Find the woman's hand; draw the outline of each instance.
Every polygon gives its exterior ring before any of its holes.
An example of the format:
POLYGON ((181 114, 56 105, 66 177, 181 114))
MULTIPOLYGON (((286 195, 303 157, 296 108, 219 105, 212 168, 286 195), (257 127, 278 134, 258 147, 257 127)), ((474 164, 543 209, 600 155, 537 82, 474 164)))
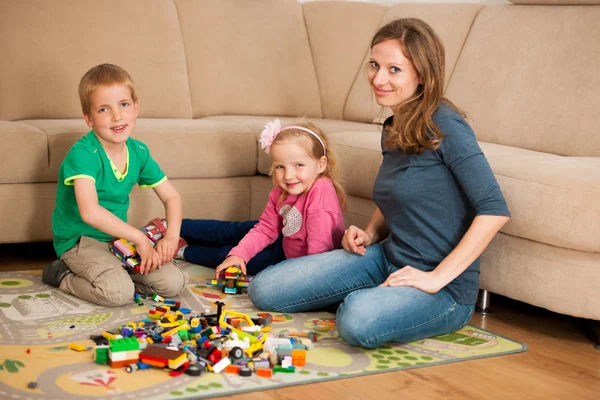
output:
POLYGON ((179 242, 179 237, 173 237, 165 236, 165 237, 157 241, 156 248, 155 248, 163 265, 171 261, 172 261, 178 246, 179 242))
POLYGON ((135 243, 137 252, 140 257, 141 261, 140 266, 140 274, 149 273, 161 265, 161 261, 159 256, 149 239, 145 238, 140 243, 135 243))
POLYGON ((378 286, 383 287, 410 286, 421 290, 424 292, 432 294, 436 293, 444 286, 435 271, 425 272, 408 265, 389 275, 385 282, 378 286))
POLYGON ((218 279, 220 275, 225 273, 226 269, 232 266, 239 266, 245 276, 247 274, 245 261, 241 257, 237 256, 228 256, 224 261, 224 262, 219 265, 216 270, 216 278, 218 279))
POLYGON ((372 244, 372 237, 361 229, 353 225, 351 225, 347 230, 346 228, 342 241, 342 245, 344 249, 348 252, 363 255, 366 253, 366 248, 372 244))

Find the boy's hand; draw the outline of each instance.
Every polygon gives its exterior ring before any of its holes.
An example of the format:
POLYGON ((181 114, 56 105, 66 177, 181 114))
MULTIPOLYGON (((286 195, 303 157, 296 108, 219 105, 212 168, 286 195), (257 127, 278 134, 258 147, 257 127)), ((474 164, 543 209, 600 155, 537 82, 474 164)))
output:
POLYGON ((224 261, 224 262, 219 265, 216 270, 216 278, 218 279, 221 274, 224 274, 226 269, 232 266, 236 265, 240 267, 244 275, 246 275, 246 265, 244 261, 241 257, 237 256, 228 256, 224 261))
POLYGON ((163 265, 164 264, 172 261, 178 246, 179 242, 179 237, 172 237, 166 236, 159 240, 156 245, 156 250, 163 265))
POLYGON ((139 243, 135 243, 137 252, 140 257, 141 261, 140 266, 140 274, 148 274, 161 265, 160 257, 153 247, 149 239, 145 238, 139 243))

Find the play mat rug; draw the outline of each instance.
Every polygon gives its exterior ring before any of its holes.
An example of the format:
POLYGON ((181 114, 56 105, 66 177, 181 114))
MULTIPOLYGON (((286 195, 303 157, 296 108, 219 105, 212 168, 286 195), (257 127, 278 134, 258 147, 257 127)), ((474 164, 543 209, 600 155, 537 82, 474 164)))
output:
MULTIPOLYGON (((214 397, 368 374, 462 361, 526 351, 525 345, 469 325, 454 333, 406 344, 392 343, 377 350, 368 350, 346 345, 337 337, 334 313, 322 312, 291 314, 273 313, 273 333, 277 334, 283 331, 316 332, 319 340, 307 351, 306 366, 297 368, 295 373, 276 373, 270 378, 259 377, 255 374, 248 378, 223 372, 219 374, 205 372, 196 377, 185 375, 171 378, 166 370, 152 369, 128 373, 122 369, 112 369, 108 366, 95 364, 92 351, 77 352, 68 348, 70 342, 92 347, 91 335, 98 335, 105 331, 113 331, 129 322, 139 322, 147 315, 149 300, 142 307, 134 303, 118 308, 101 307, 78 299, 41 282, 41 271, 0 272, 0 399, 55 399, 66 400, 86 398, 109 399, 137 399, 152 400, 214 397)), ((212 308, 211 312, 216 312, 215 301, 225 302, 225 308, 255 316, 257 312, 246 295, 224 295, 219 288, 206 286, 206 279, 214 277, 214 270, 189 264, 183 264, 190 276, 189 290, 177 299, 195 315, 212 308)))

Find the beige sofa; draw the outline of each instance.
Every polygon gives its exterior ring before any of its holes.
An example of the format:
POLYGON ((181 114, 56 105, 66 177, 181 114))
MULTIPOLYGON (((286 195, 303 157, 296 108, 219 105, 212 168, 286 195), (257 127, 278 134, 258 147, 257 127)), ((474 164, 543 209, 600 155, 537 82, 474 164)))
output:
MULTIPOLYGON (((353 2, 312 2, 299 4, 291 0, 96 0, 0 0, 0 242, 51 241, 51 220, 59 165, 72 144, 88 130, 80 115, 76 88, 81 75, 94 64, 111 62, 125 67, 136 80, 140 101, 140 116, 135 137, 147 143, 153 154, 183 196, 185 217, 242 220, 259 216, 272 184, 267 176, 269 158, 257 148, 257 136, 264 124, 277 115, 284 123, 304 114, 319 123, 335 144, 346 176, 349 199, 348 223, 365 225, 374 209, 372 187, 381 158, 379 139, 381 110, 375 104, 362 72, 372 34, 385 22, 396 17, 417 17, 429 22, 444 40, 447 51, 447 96, 466 111, 508 201, 512 218, 482 257, 481 285, 484 289, 565 314, 600 320, 600 15, 600 1, 513 1, 523 3, 568 3, 572 5, 399 4, 394 6, 353 2)), ((151 191, 137 190, 133 192, 130 222, 137 226, 162 213, 161 204, 151 191)))

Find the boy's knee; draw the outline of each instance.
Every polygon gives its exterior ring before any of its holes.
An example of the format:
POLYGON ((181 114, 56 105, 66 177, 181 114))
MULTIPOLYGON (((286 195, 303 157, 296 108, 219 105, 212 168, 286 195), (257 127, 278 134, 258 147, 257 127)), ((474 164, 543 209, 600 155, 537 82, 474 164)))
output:
POLYGON ((115 280, 110 287, 110 289, 106 288, 100 293, 103 298, 99 298, 98 304, 102 305, 107 306, 115 307, 125 305, 133 302, 135 290, 134 285, 132 281, 127 281, 121 280, 119 285, 115 284, 115 280))
POLYGON ((176 268, 175 270, 168 274, 162 279, 154 283, 152 286, 153 291, 157 294, 164 297, 174 297, 180 294, 187 288, 189 280, 188 274, 179 268, 176 268))
POLYGON ((121 293, 112 297, 112 301, 108 301, 110 302, 109 306, 120 306, 128 304, 132 302, 133 302, 135 292, 133 282, 130 286, 129 284, 126 290, 125 290, 121 293))

